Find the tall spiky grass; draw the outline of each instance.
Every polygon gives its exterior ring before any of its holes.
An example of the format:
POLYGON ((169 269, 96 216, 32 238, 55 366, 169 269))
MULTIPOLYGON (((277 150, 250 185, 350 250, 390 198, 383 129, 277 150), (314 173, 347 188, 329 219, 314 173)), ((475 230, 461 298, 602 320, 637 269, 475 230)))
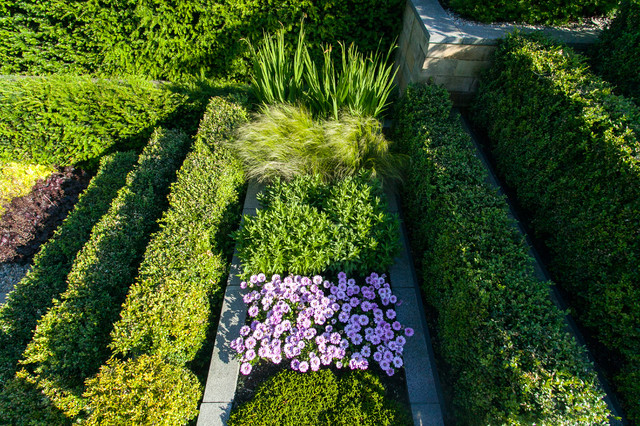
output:
POLYGON ((384 55, 377 51, 366 56, 359 52, 353 44, 348 47, 341 43, 341 53, 337 65, 332 56, 332 46, 325 47, 323 53, 323 61, 320 67, 313 61, 302 28, 293 57, 286 52, 284 41, 284 28, 271 35, 265 34, 261 44, 257 50, 250 45, 254 72, 252 78, 254 90, 259 100, 265 104, 283 103, 300 104, 307 108, 315 118, 325 118, 332 117, 336 120, 340 117, 341 111, 345 110, 354 115, 377 117, 381 115, 389 104, 389 98, 394 88, 395 71, 390 59, 394 46, 384 55))
POLYGON ((231 142, 232 148, 243 163, 247 177, 263 182, 272 180, 277 177, 289 180, 298 175, 319 175, 327 181, 354 175, 363 170, 369 171, 374 177, 398 179, 401 177, 400 169, 402 158, 398 155, 391 152, 390 145, 382 133, 380 122, 376 118, 343 113, 339 119, 315 120, 310 112, 303 107, 289 104, 268 105, 249 122, 238 129, 235 139, 231 142))

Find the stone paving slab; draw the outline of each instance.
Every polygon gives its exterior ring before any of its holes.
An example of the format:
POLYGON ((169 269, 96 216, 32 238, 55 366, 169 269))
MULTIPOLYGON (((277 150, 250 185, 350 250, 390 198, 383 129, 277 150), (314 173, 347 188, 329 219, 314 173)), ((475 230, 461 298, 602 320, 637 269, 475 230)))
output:
POLYGON ((231 403, 201 403, 200 411, 196 426, 224 425, 228 421, 232 405, 231 403))
POLYGON ((434 407, 433 404, 412 404, 412 413, 414 424, 416 426, 443 426, 444 422, 441 414, 438 413, 439 407, 434 407))

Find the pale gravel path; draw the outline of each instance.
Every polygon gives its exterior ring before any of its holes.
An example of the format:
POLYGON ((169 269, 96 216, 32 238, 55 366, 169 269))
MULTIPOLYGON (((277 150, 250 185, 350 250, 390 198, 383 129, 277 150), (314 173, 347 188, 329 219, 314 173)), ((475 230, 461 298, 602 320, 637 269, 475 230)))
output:
POLYGON ((25 276, 31 265, 21 265, 13 263, 0 263, 0 305, 4 304, 8 293, 12 291, 16 284, 25 276))

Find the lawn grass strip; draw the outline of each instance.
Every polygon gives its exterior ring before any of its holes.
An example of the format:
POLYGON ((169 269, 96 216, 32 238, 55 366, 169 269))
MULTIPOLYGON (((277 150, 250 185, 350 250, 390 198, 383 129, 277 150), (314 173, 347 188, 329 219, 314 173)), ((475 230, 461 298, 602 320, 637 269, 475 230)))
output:
POLYGON ((34 259, 32 268, 9 295, 7 301, 0 309, 0 386, 14 375, 18 361, 33 335, 37 322, 53 304, 53 300, 66 290, 67 285, 66 278, 79 251, 89 238, 93 227, 108 210, 119 189, 125 184, 126 177, 136 161, 137 155, 132 152, 122 152, 103 157, 98 171, 68 216, 48 242, 44 244, 34 259))
POLYGON ((160 222, 161 230, 154 234, 146 250, 140 271, 126 298, 121 314, 111 334, 112 361, 102 367, 97 377, 89 382, 88 389, 92 414, 89 424, 112 424, 134 418, 138 421, 149 422, 171 419, 177 423, 185 423, 197 415, 202 388, 193 373, 186 368, 203 346, 209 330, 216 327, 232 248, 228 235, 240 223, 241 202, 245 187, 244 175, 239 162, 232 156, 224 143, 238 123, 247 120, 247 112, 239 101, 217 97, 212 99, 202 120, 193 151, 187 157, 170 192, 169 207, 160 222), (159 367, 151 370, 158 371, 151 384, 146 376, 130 375, 114 380, 114 372, 126 365, 148 364, 150 359, 159 365, 172 365, 185 372, 176 379, 176 372, 168 367, 161 371, 159 367), (167 385, 185 387, 185 395, 175 395, 172 400, 166 402, 161 387, 149 396, 148 389, 166 381, 167 385), (119 389, 125 389, 131 404, 122 404, 119 389))
MULTIPOLYGON (((1 403, 9 403, 10 407, 5 408, 14 418, 27 423, 51 414, 52 419, 62 416, 68 420, 80 415, 85 405, 82 395, 85 379, 94 375, 109 355, 107 348, 110 333, 130 285, 134 278, 150 234, 156 226, 156 220, 165 207, 165 196, 188 147, 189 137, 181 131, 157 129, 139 158, 137 166, 127 177, 127 183, 118 193, 109 210, 93 228, 91 237, 76 258, 67 279, 67 289, 38 323, 34 337, 27 347, 14 383, 7 386, 11 394, 4 393, 1 403), (42 395, 39 399, 23 398, 15 390, 21 383, 36 388, 42 395), (33 406, 34 399, 39 405, 33 406)), ((50 422, 60 421, 46 419, 50 422)))
POLYGON ((440 372, 448 386, 456 421, 462 424, 503 424, 606 424, 608 411, 594 372, 582 349, 565 331, 562 314, 551 302, 547 284, 535 278, 531 260, 522 237, 513 226, 505 200, 486 182, 487 172, 474 153, 472 142, 458 120, 451 116, 451 103, 445 90, 432 85, 409 86, 397 112, 397 140, 412 160, 403 198, 411 241, 422 278, 422 289, 427 302, 435 312, 436 339, 434 347, 447 366, 440 372))

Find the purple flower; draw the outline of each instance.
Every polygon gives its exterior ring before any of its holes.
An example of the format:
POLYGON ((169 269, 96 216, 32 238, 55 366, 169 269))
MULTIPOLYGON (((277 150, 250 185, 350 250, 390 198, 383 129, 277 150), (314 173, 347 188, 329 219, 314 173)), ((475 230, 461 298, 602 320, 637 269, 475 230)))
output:
POLYGON ((371 357, 371 350, 370 346, 366 345, 362 347, 360 351, 362 355, 366 358, 368 358, 370 355, 371 357))
POLYGON ((414 331, 413 328, 408 327, 403 331, 405 331, 405 335, 408 337, 410 337, 414 335, 414 331))
POLYGON ((243 363, 241 366, 241 372, 243 375, 247 375, 251 373, 252 368, 251 364, 247 363, 243 363))
POLYGON ((291 368, 294 370, 299 370, 300 361, 297 359, 293 359, 291 362, 291 368))
POLYGON ((320 366, 321 362, 320 358, 316 357, 314 357, 310 359, 310 366, 312 371, 318 371, 318 370, 320 366))
POLYGON ((396 331, 399 331, 402 327, 400 323, 401 322, 395 321, 392 324, 392 329, 396 331))
POLYGON ((339 333, 337 332, 333 332, 332 334, 331 332, 330 339, 331 343, 335 345, 339 344, 341 340, 341 337, 339 333))
POLYGON ((255 347, 256 343, 257 343, 255 338, 253 337, 248 337, 245 342, 245 345, 247 349, 251 349, 251 348, 255 347))
POLYGON ((381 352, 375 352, 373 355, 373 357, 376 362, 380 362, 382 360, 383 356, 381 352))
POLYGON ((256 317, 259 311, 259 309, 258 307, 254 305, 249 308, 248 313, 250 317, 256 317))
POLYGON ((385 371, 388 376, 393 376, 394 374, 394 370, 390 368, 386 370, 385 371))
POLYGON ((387 309, 386 315, 388 319, 392 320, 396 317, 396 313, 395 310, 391 309, 390 309, 388 311, 387 309))
POLYGON ((304 373, 304 372, 308 371, 309 367, 309 363, 306 361, 301 361, 299 365, 299 371, 304 373))
POLYGON ((341 271, 342 272, 339 272, 337 276, 338 276, 338 279, 346 279, 347 277, 346 273, 341 271))
POLYGON ((251 349, 250 349, 246 351, 245 356, 244 356, 247 361, 251 361, 252 360, 256 357, 256 354, 255 350, 251 349))
POLYGON ((403 362, 401 357, 394 357, 393 362, 394 367, 396 368, 400 368, 403 366, 403 362))

